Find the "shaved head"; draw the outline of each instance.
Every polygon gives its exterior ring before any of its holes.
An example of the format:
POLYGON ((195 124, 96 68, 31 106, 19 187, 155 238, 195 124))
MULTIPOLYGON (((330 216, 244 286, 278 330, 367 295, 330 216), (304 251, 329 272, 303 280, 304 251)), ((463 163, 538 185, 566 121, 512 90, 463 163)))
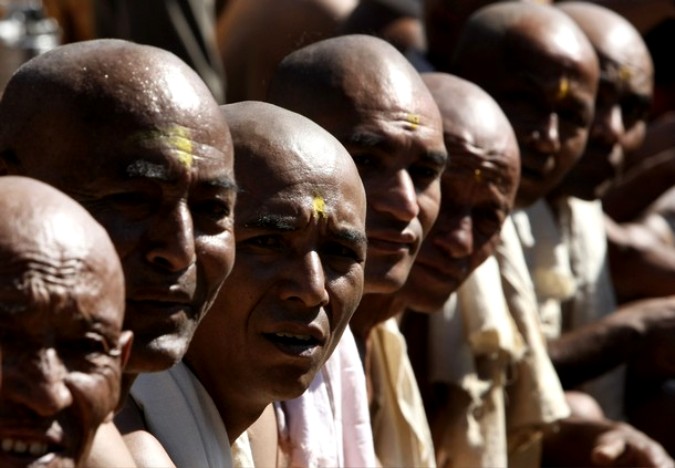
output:
POLYGON ((0 182, 0 214, 7 222, 0 223, 0 367, 0 428, 5 435, 0 460, 2 466, 53 464, 57 466, 80 466, 87 455, 98 426, 112 415, 120 397, 122 368, 130 347, 131 332, 122 332, 124 309, 124 276, 113 245, 105 231, 84 208, 61 192, 37 180, 21 177, 1 177, 0 182))
POLYGON ((67 44, 40 55, 23 65, 8 83, 0 104, 0 173, 33 177, 53 185, 81 203, 108 232, 121 259, 125 275, 127 297, 125 327, 134 331, 133 353, 126 369, 128 374, 166 369, 182 358, 193 332, 233 264, 232 214, 236 191, 233 173, 233 157, 230 131, 215 99, 198 75, 175 55, 161 49, 120 40, 105 39, 67 44))
POLYGON ((438 177, 445 166, 446 154, 442 139, 442 124, 440 114, 433 98, 417 73, 403 55, 387 42, 371 36, 347 35, 324 40, 290 54, 280 64, 270 86, 269 101, 304 115, 323 126, 345 146, 356 163, 367 193, 369 246, 366 274, 366 291, 376 293, 393 292, 403 285, 421 242, 438 214, 439 190, 438 177))
POLYGON ((336 346, 362 296, 367 242, 365 229, 366 215, 366 195, 357 170, 349 154, 333 136, 306 117, 267 103, 247 101, 222 107, 231 128, 236 155, 235 168, 240 189, 236 207, 235 226, 237 259, 232 273, 225 282, 214 305, 197 332, 185 358, 210 393, 217 395, 226 411, 221 410, 229 437, 234 441, 272 401, 294 398, 303 393, 336 346))
POLYGON ((478 84, 490 94, 503 109, 515 131, 520 146, 522 174, 517 203, 521 206, 526 206, 549 193, 562 179, 583 153, 592 119, 599 74, 598 62, 594 50, 585 35, 568 16, 551 6, 517 2, 505 2, 484 7, 471 16, 460 38, 453 61, 454 69, 458 75, 478 84))
POLYGON ((576 22, 589 39, 598 57, 601 71, 593 123, 584 155, 563 181, 556 192, 589 200, 593 200, 602 197, 623 170, 624 160, 641 145, 645 137, 646 123, 653 93, 653 64, 648 50, 640 34, 633 25, 620 15, 606 8, 586 2, 564 2, 557 6, 576 22))
POLYGON ((484 91, 474 84, 458 77, 443 73, 429 73, 421 75, 439 105, 443 118, 444 138, 449 157, 447 167, 441 178, 441 208, 438 219, 424 242, 407 282, 400 294, 411 309, 422 312, 438 312, 450 295, 495 249, 502 224, 513 207, 519 179, 520 160, 516 138, 508 120, 495 101, 484 91))

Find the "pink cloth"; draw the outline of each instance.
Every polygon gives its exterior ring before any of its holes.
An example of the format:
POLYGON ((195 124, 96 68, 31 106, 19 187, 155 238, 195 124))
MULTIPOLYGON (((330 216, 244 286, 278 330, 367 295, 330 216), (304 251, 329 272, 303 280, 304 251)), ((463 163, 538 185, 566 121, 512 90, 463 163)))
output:
POLYGON ((320 467, 329 466, 352 467, 371 467, 377 465, 373 443, 364 372, 353 335, 348 326, 334 352, 317 375, 306 392, 298 398, 279 403, 277 407, 281 447, 288 457, 290 467, 320 467))

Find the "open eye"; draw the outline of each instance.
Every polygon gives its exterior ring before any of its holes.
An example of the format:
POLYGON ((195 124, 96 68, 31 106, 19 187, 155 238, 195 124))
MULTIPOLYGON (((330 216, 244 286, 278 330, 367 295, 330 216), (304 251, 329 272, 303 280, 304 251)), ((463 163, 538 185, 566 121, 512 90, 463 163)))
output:
POLYGON ((364 261, 361 255, 353 248, 338 242, 329 242, 324 245, 322 249, 323 253, 336 257, 348 259, 358 262, 364 261))
POLYGON ((231 208, 229 204, 219 199, 215 199, 213 200, 207 200, 194 204, 192 209, 196 214, 205 216, 210 219, 217 221, 229 217, 231 213, 231 208))

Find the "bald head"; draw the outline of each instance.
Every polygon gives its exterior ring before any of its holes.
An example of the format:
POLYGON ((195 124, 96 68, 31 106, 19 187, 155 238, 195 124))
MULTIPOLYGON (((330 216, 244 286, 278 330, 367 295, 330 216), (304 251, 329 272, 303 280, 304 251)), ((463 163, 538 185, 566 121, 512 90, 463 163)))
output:
POLYGON ((127 301, 124 327, 135 331, 133 354, 126 369, 129 374, 167 369, 181 358, 198 323, 233 264, 232 214, 236 190, 233 177, 233 155, 229 130, 215 99, 195 72, 174 55, 161 49, 119 40, 105 39, 68 44, 40 55, 23 65, 11 79, 0 102, 0 173, 33 177, 56 187, 80 202, 107 230, 121 260, 125 274, 127 301))
POLYGON ((0 454, 0 465, 7 466, 15 464, 18 456, 25 465, 41 464, 45 459, 58 466, 80 466, 86 456, 98 426, 112 414, 119 400, 122 368, 130 346, 130 333, 121 331, 124 312, 124 278, 115 250, 105 231, 79 204, 52 187, 32 179, 17 177, 2 177, 0 181, 0 216, 12 222, 0 223, 0 335, 1 370, 0 399, 0 427, 12 437, 0 454), (35 443, 36 434, 25 432, 28 426, 34 432, 48 431, 50 443, 35 443))
MULTIPOLYGON (((201 137, 213 140, 215 145, 227 147, 227 129, 214 99, 206 86, 194 71, 172 53, 157 48, 114 39, 103 39, 69 44, 49 51, 24 64, 14 75, 6 87, 0 106, 0 149, 6 158, 14 155, 26 173, 30 172, 32 177, 41 178, 41 166, 46 172, 54 169, 53 165, 69 165, 73 162, 50 157, 51 164, 44 164, 44 150, 48 144, 53 153, 54 141, 60 149, 63 140, 76 144, 84 144, 78 133, 86 133, 96 126, 116 126, 116 130, 138 128, 170 130, 178 125, 188 126, 201 137), (185 116, 177 121, 176 115, 185 116)), ((105 135, 99 146, 108 144, 105 135)))
POLYGON ((29 262, 33 260, 38 264, 45 261, 45 265, 52 263, 56 277, 69 273, 63 284, 67 293, 68 286, 81 293, 87 292, 92 298, 101 293, 97 316, 90 319, 104 319, 120 330, 124 309, 123 298, 124 284, 119 261, 114 248, 106 232, 81 205, 54 188, 36 180, 20 177, 4 177, 0 181, 0 216, 12 223, 0 223, 0 253, 6 266, 14 262, 29 262))
POLYGON ((594 118, 588 142, 583 156, 557 189, 559 193, 590 200, 602 197, 622 171, 625 158, 635 151, 644 141, 647 118, 653 93, 653 66, 649 52, 640 34, 625 18, 606 8, 586 2, 564 2, 557 6, 576 22, 589 39, 598 57, 601 71, 594 118))
POLYGON ((418 74, 401 53, 385 41, 371 36, 349 35, 328 39, 303 48, 287 56, 279 66, 270 87, 270 101, 311 118, 335 136, 347 149, 356 163, 367 193, 369 244, 366 291, 388 293, 402 287, 421 242, 438 214, 439 190, 438 177, 445 166, 446 154, 442 139, 442 122, 437 106, 418 74))
POLYGON ((457 74, 479 85, 491 95, 503 109, 515 131, 520 146, 522 175, 517 200, 519 206, 526 206, 546 195, 557 185, 576 162, 583 152, 592 118, 599 73, 598 63, 593 48, 583 33, 569 17, 552 6, 515 2, 505 2, 484 7, 470 17, 460 38, 453 63, 457 74))
POLYGON ((187 360, 210 392, 217 391, 228 414, 224 419, 228 434, 233 441, 252 421, 246 415, 257 414, 273 401, 295 398, 305 391, 314 376, 332 352, 358 304, 363 292, 365 259, 367 243, 365 229, 366 197, 358 172, 349 154, 335 138, 315 123, 300 115, 270 104, 258 102, 243 102, 222 107, 231 128, 236 155, 235 168, 240 189, 236 207, 235 224, 237 247, 237 259, 231 275, 225 282, 213 307, 198 330, 187 354, 187 360), (227 384, 215 389, 213 375, 227 384))
POLYGON ((443 117, 445 142, 449 155, 447 168, 441 178, 442 197, 440 214, 429 235, 424 242, 408 280, 401 293, 410 309, 424 312, 435 312, 441 309, 451 293, 489 256, 494 252, 501 226, 513 207, 519 176, 520 162, 517 141, 507 118, 493 99, 476 85, 452 75, 441 73, 431 73, 421 75, 439 105, 443 117))
MULTIPOLYGON (((309 117, 329 130, 335 126, 333 112, 348 107, 356 113, 365 112, 371 107, 399 111, 402 122, 418 108, 433 101, 416 71, 393 46, 381 39, 364 35, 347 35, 324 40, 289 54, 278 67, 270 87, 269 101, 309 117)), ((439 121, 437 112, 431 112, 426 122, 420 122, 421 126, 435 127, 439 121)))

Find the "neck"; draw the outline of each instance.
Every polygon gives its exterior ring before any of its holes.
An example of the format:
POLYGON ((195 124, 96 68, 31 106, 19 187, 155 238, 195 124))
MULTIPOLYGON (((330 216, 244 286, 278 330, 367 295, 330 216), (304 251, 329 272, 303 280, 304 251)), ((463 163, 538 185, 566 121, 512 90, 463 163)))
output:
POLYGON ((226 372, 221 366, 211 366, 212 359, 197 358, 188 351, 184 361, 206 390, 216 406, 227 432, 230 445, 250 426, 258 419, 270 402, 262 398, 254 398, 256 394, 252 389, 238 389, 226 372))
POLYGON ((388 294, 375 293, 371 294, 365 294, 350 321, 350 325, 358 347, 361 353, 363 362, 366 362, 367 348, 367 344, 371 332, 376 325, 398 315, 403 312, 405 308, 403 302, 394 294, 388 294))

